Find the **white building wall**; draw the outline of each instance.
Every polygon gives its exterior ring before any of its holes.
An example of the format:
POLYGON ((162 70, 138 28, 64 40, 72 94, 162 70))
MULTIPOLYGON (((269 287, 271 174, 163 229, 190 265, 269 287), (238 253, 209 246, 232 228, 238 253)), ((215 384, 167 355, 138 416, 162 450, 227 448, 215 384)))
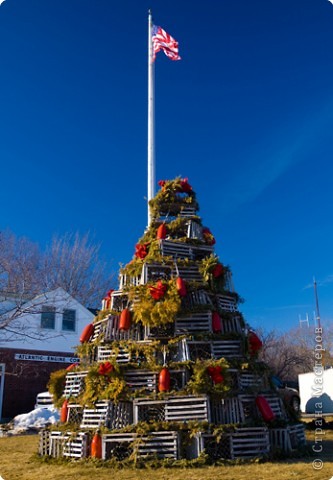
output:
POLYGON ((32 300, 25 308, 26 312, 21 315, 10 324, 8 331, 0 331, 0 348, 35 350, 55 352, 73 352, 76 346, 80 343, 79 340, 81 333, 85 326, 93 321, 94 315, 82 305, 61 289, 59 289, 32 300), (41 312, 42 306, 53 306, 56 308, 55 321, 55 329, 49 330, 41 327, 41 312), (76 311, 76 317, 75 332, 67 331, 62 330, 62 313, 64 309, 72 309, 76 311))
POLYGON ((301 402, 301 410, 303 413, 314 414, 316 410, 322 413, 329 413, 333 414, 333 368, 325 370, 319 370, 315 373, 311 372, 299 375, 299 390, 301 402))

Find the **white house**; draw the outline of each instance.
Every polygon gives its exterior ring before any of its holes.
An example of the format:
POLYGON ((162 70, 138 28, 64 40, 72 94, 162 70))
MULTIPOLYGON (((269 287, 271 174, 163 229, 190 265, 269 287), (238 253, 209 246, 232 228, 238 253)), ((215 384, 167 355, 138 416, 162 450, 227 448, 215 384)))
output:
POLYGON ((39 295, 32 299, 23 301, 16 296, 0 298, 0 417, 1 419, 1 402, 2 404, 2 417, 9 418, 19 413, 24 413, 33 407, 36 394, 41 391, 45 390, 51 372, 63 368, 76 361, 75 354, 75 348, 79 343, 80 335, 85 326, 93 320, 94 314, 77 301, 60 287, 52 291, 39 295), (1 396, 1 390, 3 390, 3 400, 1 396))

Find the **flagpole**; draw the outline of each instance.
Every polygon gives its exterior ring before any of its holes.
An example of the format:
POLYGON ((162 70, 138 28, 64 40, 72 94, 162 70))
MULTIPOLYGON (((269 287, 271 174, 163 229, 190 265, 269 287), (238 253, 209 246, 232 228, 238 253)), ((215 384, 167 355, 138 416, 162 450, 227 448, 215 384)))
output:
POLYGON ((148 153, 148 193, 147 197, 148 203, 148 226, 150 225, 151 217, 149 206, 149 201, 155 196, 155 162, 154 139, 154 94, 154 69, 153 54, 152 35, 153 23, 151 10, 149 10, 148 15, 148 153))

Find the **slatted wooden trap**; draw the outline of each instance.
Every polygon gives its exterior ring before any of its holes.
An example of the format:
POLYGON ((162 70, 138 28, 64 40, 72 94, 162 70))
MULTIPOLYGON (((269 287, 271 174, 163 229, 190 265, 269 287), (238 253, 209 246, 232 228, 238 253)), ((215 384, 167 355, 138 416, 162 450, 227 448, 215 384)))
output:
POLYGON ((68 372, 66 375, 65 385, 64 389, 63 394, 66 397, 75 397, 79 396, 82 392, 84 388, 84 380, 87 375, 88 371, 82 371, 78 372, 68 372))
POLYGON ((124 433, 106 434, 102 436, 102 458, 106 460, 114 458, 118 460, 123 460, 127 458, 132 454, 136 457, 156 457, 160 459, 166 459, 168 458, 176 460, 179 458, 179 452, 180 446, 179 437, 179 433, 174 431, 166 431, 164 432, 152 432, 147 435, 141 436, 135 433, 124 433))
POLYGON ((135 399, 133 403, 134 411, 134 423, 137 423, 141 421, 148 421, 157 419, 160 421, 179 422, 196 421, 210 421, 210 408, 209 401, 207 396, 190 396, 180 397, 173 397, 163 400, 154 400, 147 398, 135 399))
POLYGON ((211 458, 215 460, 220 459, 229 459, 261 457, 269 453, 270 446, 268 430, 264 427, 255 427, 251 428, 237 428, 234 432, 222 434, 221 438, 217 440, 213 435, 205 433, 199 432, 194 438, 188 453, 189 458, 197 458, 200 454, 204 452, 211 458))
POLYGON ((102 320, 95 323, 94 333, 90 341, 93 342, 100 338, 102 343, 111 342, 117 340, 129 340, 140 341, 144 340, 144 330, 143 326, 139 323, 132 324, 129 330, 125 331, 119 329, 120 315, 109 315, 107 318, 102 320))
POLYGON ((210 312, 191 313, 190 315, 184 315, 176 317, 175 326, 175 331, 176 335, 187 334, 202 332, 212 332, 212 313, 210 312))
POLYGON ((211 419, 212 423, 221 424, 236 424, 244 422, 244 415, 243 406, 241 402, 236 396, 232 398, 220 399, 219 400, 211 399, 210 405, 211 413, 211 419))
MULTIPOLYGON (((154 371, 135 369, 137 370, 128 370, 124 372, 124 378, 129 388, 132 392, 139 390, 148 392, 152 392, 156 393, 158 389, 158 380, 159 372, 154 371)), ((170 390, 174 390, 177 391, 182 390, 187 382, 187 371, 184 369, 179 369, 177 370, 170 370, 170 390)))
POLYGON ((297 424, 293 425, 290 425, 284 428, 273 428, 269 430, 270 441, 272 450, 277 449, 287 453, 291 452, 298 449, 306 444, 305 431, 303 424, 297 424))
POLYGON ((119 429, 131 424, 133 415, 132 402, 121 402, 115 403, 111 401, 100 401, 95 404, 94 408, 89 408, 85 407, 83 410, 83 414, 80 427, 86 429, 96 429, 103 426, 112 429, 119 429))
POLYGON ((64 432, 50 431, 49 433, 48 446, 49 450, 48 455, 56 458, 61 457, 67 457, 75 459, 78 459, 87 457, 89 453, 89 434, 85 432, 78 432, 74 433, 68 432, 64 432))
POLYGON ((213 247, 208 245, 191 245, 183 242, 179 242, 171 240, 160 240, 160 248, 162 256, 170 256, 176 258, 181 258, 197 259, 201 259, 207 257, 213 253, 213 247))

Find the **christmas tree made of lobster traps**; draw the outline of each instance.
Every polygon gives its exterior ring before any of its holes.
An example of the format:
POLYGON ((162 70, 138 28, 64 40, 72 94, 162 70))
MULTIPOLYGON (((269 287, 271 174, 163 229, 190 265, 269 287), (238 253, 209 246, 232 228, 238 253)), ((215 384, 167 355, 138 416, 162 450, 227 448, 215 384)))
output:
POLYGON ((173 460, 202 458, 205 453, 211 460, 224 459, 251 458, 266 455, 278 449, 288 453, 300 447, 305 442, 303 427, 285 406, 270 381, 269 368, 257 358, 263 343, 246 324, 238 308, 240 299, 233 287, 230 268, 222 264, 214 250, 215 239, 210 230, 202 224, 195 193, 186 178, 159 182, 160 190, 150 202, 151 222, 135 247, 134 258, 120 270, 118 290, 110 290, 102 303, 102 308, 92 324, 86 326, 81 336, 77 354, 81 362, 51 375, 49 388, 61 410, 61 422, 55 427, 41 431, 39 454, 57 457, 85 458, 89 456, 106 460, 153 458, 173 460))

